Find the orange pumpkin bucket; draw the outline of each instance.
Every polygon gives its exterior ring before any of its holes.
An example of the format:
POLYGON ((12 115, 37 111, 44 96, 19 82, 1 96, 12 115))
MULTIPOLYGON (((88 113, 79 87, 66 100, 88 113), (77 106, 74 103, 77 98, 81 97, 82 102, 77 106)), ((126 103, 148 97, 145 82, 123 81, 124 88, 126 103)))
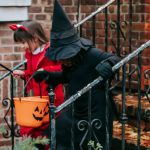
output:
POLYGON ((49 122, 49 102, 47 102, 47 104, 45 108, 45 111, 43 119, 43 123, 45 123, 49 122))
POLYGON ((41 97, 43 98, 37 97, 21 97, 21 101, 19 98, 14 98, 14 102, 16 115, 16 121, 18 125, 30 127, 38 127, 42 125, 44 116, 45 115, 45 111, 48 103, 48 99, 41 97))
POLYGON ((48 123, 49 121, 49 96, 42 96, 42 98, 48 100, 48 101, 44 110, 44 112, 43 123, 48 123))

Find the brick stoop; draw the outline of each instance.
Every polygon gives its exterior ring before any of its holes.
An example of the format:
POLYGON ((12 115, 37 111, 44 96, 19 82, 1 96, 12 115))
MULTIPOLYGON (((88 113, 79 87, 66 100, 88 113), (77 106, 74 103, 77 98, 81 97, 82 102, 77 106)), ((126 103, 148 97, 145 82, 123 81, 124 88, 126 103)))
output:
MULTIPOLYGON (((129 150, 133 150, 131 149, 135 150, 135 146, 137 145, 137 128, 128 124, 126 124, 125 127, 125 133, 126 149, 129 150)), ((122 132, 122 124, 117 121, 114 121, 113 126, 114 126, 113 131, 113 149, 115 150, 121 150, 121 140, 122 136, 121 138, 122 132), (117 149, 115 148, 116 145, 119 148, 117 149)), ((150 149, 150 131, 141 131, 141 146, 140 144, 141 150, 148 150, 149 147, 150 149)))
MULTIPOLYGON (((126 113, 128 117, 128 122, 130 125, 134 125, 134 126, 136 125, 137 115, 138 97, 136 96, 126 96, 126 113)), ((146 97, 141 97, 141 129, 143 130, 150 131, 150 104, 146 97)), ((115 96, 114 99, 115 103, 117 107, 118 112, 121 114, 122 108, 122 104, 121 95, 117 95, 119 96, 115 96)))
MULTIPOLYGON (((136 145, 137 145, 137 115, 138 97, 136 96, 126 96, 126 112, 128 117, 128 121, 126 125, 125 126, 125 133, 126 149, 129 150, 134 150, 136 145)), ((150 104, 146 98, 147 97, 142 97, 141 100, 141 150, 150 150, 150 104)), ((121 149, 121 144, 122 125, 118 121, 114 121, 113 136, 113 149, 115 150, 121 149), (117 149, 115 147, 117 144, 117 149), (118 148, 119 146, 120 148, 118 148)), ((121 114, 122 108, 122 104, 121 95, 118 95, 114 97, 118 112, 121 114)))

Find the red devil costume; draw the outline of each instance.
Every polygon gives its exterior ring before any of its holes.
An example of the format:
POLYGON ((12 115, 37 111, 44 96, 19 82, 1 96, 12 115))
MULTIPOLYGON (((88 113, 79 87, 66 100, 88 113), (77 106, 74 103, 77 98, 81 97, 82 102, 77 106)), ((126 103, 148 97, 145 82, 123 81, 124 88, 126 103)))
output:
MULTIPOLYGON (((27 60, 27 70, 24 71, 24 74, 25 73, 23 77, 26 81, 27 82, 34 73, 35 72, 39 69, 41 68, 45 70, 54 72, 57 71, 61 71, 61 67, 60 63, 57 63, 53 61, 47 60, 49 59, 45 57, 45 54, 50 45, 49 41, 48 43, 43 45, 35 50, 33 53, 31 51, 30 53, 28 49, 25 50, 25 57, 27 60)), ((28 81, 27 88, 27 93, 31 90, 33 90, 34 96, 47 96, 48 94, 47 84, 44 83, 46 82, 42 82, 39 84, 33 79, 31 79, 29 83, 28 81)), ((49 124, 50 123, 46 123, 41 126, 37 128, 25 127, 20 126, 20 131, 21 135, 25 135, 30 136, 35 138, 36 137, 41 136, 43 135, 43 131, 49 124)), ((56 106, 60 105, 64 100, 64 97, 62 84, 60 84, 55 88, 54 93, 55 91, 55 98, 54 102, 56 106)), ((18 24, 13 24, 9 26, 13 31, 25 32, 26 33, 32 34, 24 25, 18 24)))
MULTIPOLYGON (((34 54, 28 52, 28 50, 26 50, 25 56, 27 60, 27 70, 23 71, 25 72, 25 76, 24 76, 26 81, 28 81, 28 80, 35 71, 41 68, 48 71, 59 71, 61 70, 61 66, 60 64, 53 61, 48 60, 44 55, 45 55, 47 49, 48 49, 50 45, 51 44, 47 43, 44 48, 43 51, 35 55, 32 55, 34 54)), ((33 78, 28 84, 27 89, 27 93, 31 90, 33 90, 34 96, 38 96, 42 94, 42 96, 46 96, 48 95, 47 86, 44 81, 40 83, 40 86, 33 78)), ((47 123, 38 128, 22 127, 20 127, 20 131, 21 135, 27 135, 33 137, 41 136, 43 132, 43 131, 48 125, 48 123, 47 123)), ((54 91, 55 93, 55 105, 57 106, 61 104, 64 100, 64 96, 62 86, 61 84, 57 86, 54 91)))
MULTIPOLYGON (((59 83, 68 83, 68 95, 70 96, 77 93, 80 90, 95 79, 100 75, 104 78, 104 82, 105 81, 115 76, 112 70, 112 66, 116 64, 120 59, 116 56, 112 54, 104 52, 94 47, 90 41, 79 37, 74 27, 71 23, 61 6, 58 0, 55 0, 53 19, 51 34, 51 47, 47 50, 46 55, 50 60, 62 61, 62 68, 62 72, 52 73, 53 72, 38 71, 34 77, 37 82, 41 82, 46 76, 49 76, 49 83, 56 85, 59 83), (70 61, 71 65, 67 66, 63 62, 70 61)), ((88 99, 89 94, 85 93, 76 100, 73 105, 64 111, 56 120, 56 149, 59 150, 88 150, 88 132, 84 131, 83 126, 87 127, 89 124, 87 123, 89 118, 88 113, 88 99), (81 121, 83 123, 81 126, 81 121)), ((106 150, 105 145, 106 147, 106 103, 105 86, 105 82, 97 85, 91 89, 91 125, 90 123, 92 129, 91 134, 91 140, 99 143, 103 146, 103 150, 106 150), (96 127, 99 125, 99 128, 96 127)), ((112 109, 110 105, 109 111, 110 109, 109 120, 109 128, 110 140, 112 135, 112 109)))

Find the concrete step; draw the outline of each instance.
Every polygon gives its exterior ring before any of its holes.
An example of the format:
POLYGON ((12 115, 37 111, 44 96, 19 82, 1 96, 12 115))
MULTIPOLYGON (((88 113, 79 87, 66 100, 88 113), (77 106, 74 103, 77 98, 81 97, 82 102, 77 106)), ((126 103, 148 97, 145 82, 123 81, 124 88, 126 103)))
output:
MULTIPOLYGON (((128 123, 133 126, 136 126, 137 122, 137 118, 138 106, 138 97, 136 95, 132 96, 127 95, 125 99, 126 103, 126 112, 128 119, 128 123)), ((141 129, 143 130, 150 131, 150 104, 146 97, 142 97, 141 100, 141 129)), ((121 100, 122 98, 120 94, 116 96, 114 96, 114 100, 118 111, 121 116, 122 108, 122 100, 121 100)))
MULTIPOLYGON (((125 127, 125 135, 126 149, 129 150, 133 150, 131 149, 135 150, 135 148, 137 144, 137 128, 128 124, 126 124, 125 127)), ((113 124, 113 149, 116 150, 121 150, 122 133, 122 124, 118 121, 114 121, 113 124)), ((150 150, 150 131, 145 131, 141 130, 141 146, 140 144, 141 150, 150 150)))

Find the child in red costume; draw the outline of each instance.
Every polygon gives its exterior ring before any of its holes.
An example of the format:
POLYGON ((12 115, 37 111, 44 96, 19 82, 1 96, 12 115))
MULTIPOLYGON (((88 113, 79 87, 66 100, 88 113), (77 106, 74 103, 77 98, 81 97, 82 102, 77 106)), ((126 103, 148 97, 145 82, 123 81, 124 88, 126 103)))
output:
MULTIPOLYGON (((26 21, 21 24, 14 24, 10 25, 10 27, 14 32, 14 41, 22 44, 22 45, 25 50, 25 57, 27 61, 27 70, 21 71, 23 70, 17 70, 13 71, 13 75, 17 78, 21 77, 27 81, 35 71, 41 69, 49 71, 60 71, 62 66, 58 63, 49 60, 44 56, 46 52, 50 45, 41 25, 37 22, 33 21, 26 21)), ((43 82, 39 84, 41 85, 37 84, 34 79, 31 79, 27 86, 27 93, 32 89, 34 93, 34 96, 38 96, 43 95, 41 96, 46 96, 48 95, 47 86, 48 85, 43 82)), ((21 136, 26 135, 35 138, 42 135, 43 132, 48 125, 50 123, 47 123, 37 128, 27 127, 20 127, 20 132, 21 136)), ((62 85, 61 84, 56 87, 54 91, 55 93, 55 102, 54 102, 56 106, 60 105, 64 100, 64 97, 62 85)))

